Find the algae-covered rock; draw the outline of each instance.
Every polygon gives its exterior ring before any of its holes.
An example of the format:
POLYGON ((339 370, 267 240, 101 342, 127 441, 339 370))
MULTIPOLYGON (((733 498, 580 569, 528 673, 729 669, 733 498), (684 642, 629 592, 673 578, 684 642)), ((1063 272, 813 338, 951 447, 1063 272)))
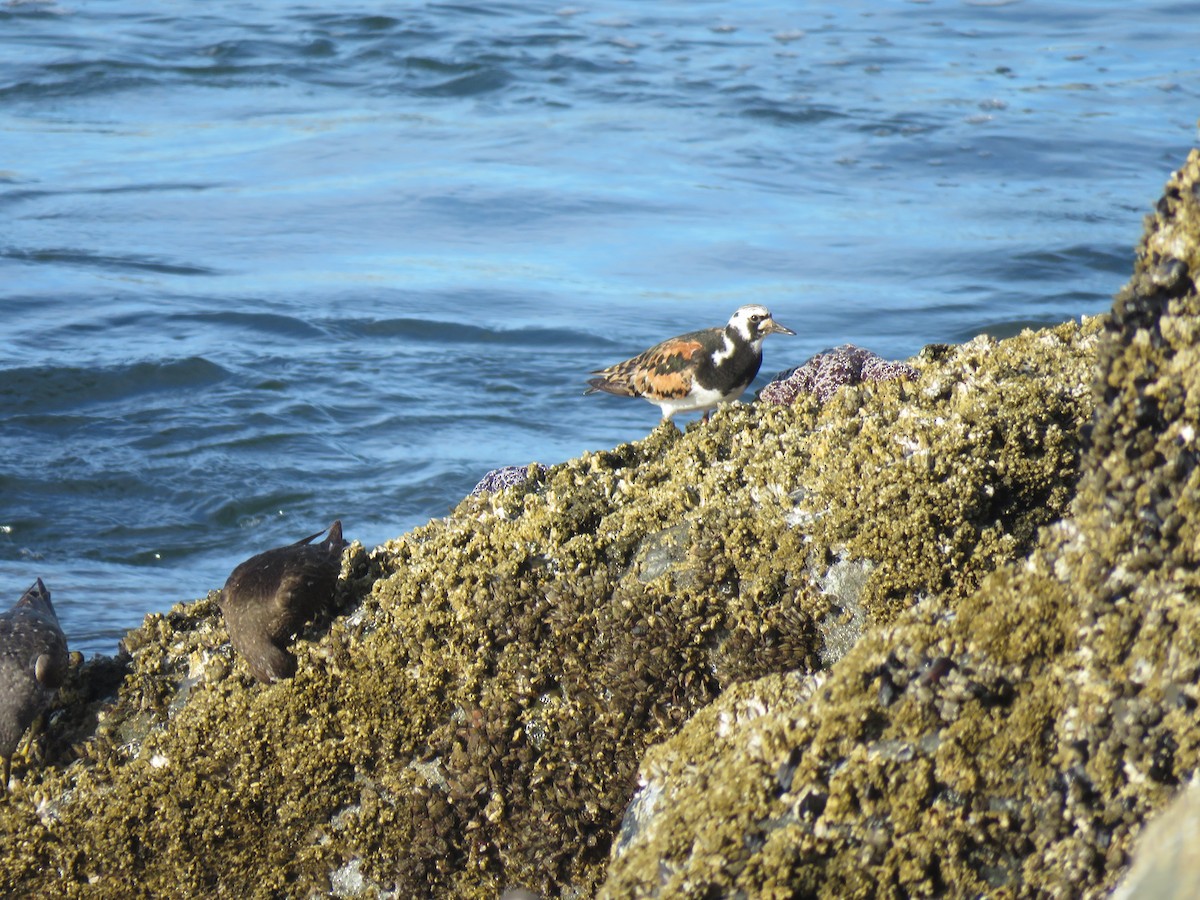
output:
MULTIPOLYGON (((768 677, 728 693, 646 757, 630 835, 617 846, 602 896, 1103 896, 1117 883, 1142 823, 1200 766, 1196 709, 1200 699, 1200 467, 1200 297, 1191 276, 1200 264, 1200 151, 1171 180, 1140 245, 1135 273, 1105 321, 1093 390, 1097 408, 1071 515, 1042 530, 1031 554, 979 576, 975 590, 956 576, 959 553, 947 547, 946 585, 928 579, 935 563, 920 540, 875 595, 897 611, 890 621, 868 631, 815 687, 808 682, 768 677), (905 581, 921 601, 904 604, 905 581)), ((870 512, 868 531, 888 512, 920 523, 954 503, 947 494, 922 511, 901 489, 876 499, 860 494, 855 508, 870 512)), ((855 553, 878 559, 884 544, 847 531, 846 544, 855 553)), ((976 531, 975 554, 1018 537, 1012 527, 993 540, 976 531)), ((978 459, 959 459, 969 472, 992 468, 978 459)), ((1037 444, 1042 438, 1032 429, 1015 440, 1037 444)), ((993 426, 1007 435, 1016 423, 997 421, 993 426)), ((1017 453, 1005 470, 1025 466, 1017 453)), ((849 525, 836 522, 824 540, 849 525)), ((1023 476, 1019 491, 1038 482, 1023 476)), ((922 385, 940 380, 927 370, 922 385)), ((948 478, 956 467, 942 460, 948 478)))
POLYGON ((1089 395, 1078 388, 1091 364, 1097 325, 1091 322, 997 343, 984 339, 918 363, 919 379, 858 386, 824 405, 733 407, 686 431, 661 426, 644 440, 540 470, 513 487, 466 499, 452 514, 374 550, 348 553, 339 592, 342 615, 318 623, 295 646, 298 670, 292 682, 258 686, 230 648, 213 597, 181 606, 127 636, 120 686, 107 705, 83 691, 57 715, 70 732, 42 773, 29 772, 0 817, 0 828, 18 850, 0 860, 0 883, 12 891, 78 893, 135 883, 150 891, 274 894, 393 892, 397 896, 494 896, 506 888, 589 895, 602 877, 643 753, 732 686, 770 673, 815 672, 845 653, 863 628, 892 619, 910 590, 966 593, 996 565, 1026 550, 1037 527, 1062 514, 1076 474, 1076 433, 1090 411, 1089 395), (908 498, 877 523, 885 496, 908 498))
POLYGON ((772 673, 813 673, 844 654, 862 629, 892 620, 918 594, 966 595, 996 566, 1026 551, 1038 527, 1062 515, 1077 472, 1077 433, 1091 411, 1085 384, 1099 326, 1088 322, 998 343, 983 339, 916 363, 919 379, 851 387, 826 403, 728 408, 683 434, 662 426, 644 440, 540 470, 512 488, 466 499, 452 514, 366 554, 358 547, 348 554, 339 588, 341 616, 319 622, 295 646, 299 666, 292 682, 259 686, 231 651, 213 596, 149 619, 125 639, 125 659, 80 670, 122 675, 116 690, 67 690, 57 721, 69 738, 51 742, 47 769, 26 772, 0 818, 10 851, 0 862, 0 882, 8 892, 78 894, 136 884, 147 892, 278 894, 393 892, 397 896, 494 896, 506 888, 589 895, 600 881, 644 752, 732 686, 772 673))
MULTIPOLYGON (((880 860, 906 861, 890 883, 937 887, 905 854, 923 854, 924 802, 942 797, 944 815, 994 828, 1026 820, 993 791, 976 810, 973 789, 1003 767, 1011 797, 1021 796, 1023 755, 988 754, 990 731, 1018 715, 1022 738, 1036 745, 1055 724, 1024 684, 1071 638, 1072 609, 1046 606, 1046 574, 1004 567, 1031 554, 1041 529, 1066 515, 1079 473, 1080 435, 1093 410, 1092 375, 1103 322, 1091 320, 997 342, 982 338, 910 361, 916 377, 846 386, 821 402, 802 395, 789 407, 753 404, 723 409, 685 432, 661 425, 645 439, 500 482, 438 519, 367 553, 356 545, 344 558, 336 614, 317 621, 293 646, 298 666, 293 680, 261 686, 231 650, 213 595, 153 617, 126 638, 124 658, 78 669, 55 714, 64 738, 48 742, 46 768, 23 771, 0 820, 9 853, 0 856, 0 886, 6 893, 82 896, 136 886, 150 895, 342 896, 592 896, 600 886, 646 751, 677 735, 691 757, 654 750, 663 779, 740 757, 739 729, 753 721, 762 761, 694 806, 721 817, 697 832, 687 814, 641 801, 656 838, 630 818, 610 890, 650 891, 665 870, 697 884, 767 886, 798 872, 796 885, 864 884, 880 860), (1029 582, 1017 602, 980 610, 979 585, 1029 582), (963 643, 949 634, 982 614, 989 627, 963 643), (703 879, 683 874, 701 846, 721 849, 703 860, 703 879), (802 709, 845 698, 834 717, 808 717, 802 709), (91 671, 121 678, 115 689, 83 686, 91 671), (719 741, 697 723, 724 721, 719 741), (721 803, 743 794, 747 805, 734 812, 721 803), (875 774, 860 782, 858 758, 875 774)), ((1026 852, 993 851, 985 832, 977 854, 1007 871, 1025 866, 1026 852)))

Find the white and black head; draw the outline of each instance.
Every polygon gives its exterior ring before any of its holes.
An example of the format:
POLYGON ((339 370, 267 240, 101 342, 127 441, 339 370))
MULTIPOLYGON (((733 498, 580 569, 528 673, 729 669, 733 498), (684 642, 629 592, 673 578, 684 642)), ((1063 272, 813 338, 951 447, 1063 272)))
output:
POLYGON ((738 308, 729 321, 726 330, 737 334, 745 341, 752 344, 760 344, 767 335, 775 333, 792 335, 796 333, 774 321, 770 312, 766 307, 755 303, 738 308))

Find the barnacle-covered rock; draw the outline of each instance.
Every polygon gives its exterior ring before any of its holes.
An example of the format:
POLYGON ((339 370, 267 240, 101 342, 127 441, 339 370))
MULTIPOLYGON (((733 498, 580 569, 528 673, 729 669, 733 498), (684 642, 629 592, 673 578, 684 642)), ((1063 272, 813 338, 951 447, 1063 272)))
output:
POLYGON ((252 689, 238 677, 215 595, 152 617, 124 640, 125 656, 102 670, 121 679, 114 691, 67 686, 58 716, 70 738, 0 814, 0 828, 16 850, 0 861, 0 882, 7 891, 81 893, 137 883, 149 891, 216 893, 392 892, 398 896, 494 896, 507 886, 590 895, 600 882, 644 753, 731 687, 773 673, 811 674, 847 653, 861 632, 893 620, 918 591, 965 595, 998 564, 1025 552, 1038 527, 1061 515, 1075 477, 1075 434, 1090 412, 1090 394, 1078 388, 1091 364, 1097 326, 1089 322, 997 343, 980 340, 918 365, 920 379, 848 386, 827 404, 749 405, 722 410, 685 432, 659 427, 642 441, 584 455, 510 487, 467 498, 449 515, 375 549, 352 548, 344 560, 335 611, 318 619, 294 649, 302 658, 293 680, 252 689))
POLYGON ((815 355, 800 366, 778 374, 759 393, 760 400, 785 405, 793 402, 800 394, 810 394, 823 404, 842 386, 904 378, 909 379, 917 378, 918 370, 906 362, 885 360, 873 351, 847 344, 815 355))
MULTIPOLYGON (((876 595, 896 610, 889 622, 869 631, 829 671, 818 691, 805 691, 771 676, 728 693, 645 759, 640 780, 658 793, 652 813, 641 812, 637 839, 618 844, 602 896, 1107 896, 1125 868, 1141 824, 1200 769, 1200 739, 1194 721, 1200 698, 1200 450, 1200 296, 1191 275, 1200 263, 1200 151, 1171 180, 1141 243, 1134 274, 1105 320, 1093 390, 1096 412, 1071 513, 1040 532, 1032 552, 971 584, 960 577, 951 540, 945 584, 910 582, 919 603, 902 603, 904 593, 876 595)), ((927 370, 916 390, 942 392, 954 410, 981 386, 927 370)), ((1014 453, 1001 469, 994 459, 961 457, 941 471, 950 480, 962 470, 1014 474, 1024 467, 1014 453)), ((931 566, 919 541, 908 558, 887 557, 893 587, 931 566)), ((901 490, 873 506, 918 524, 924 516, 901 490)), ((1047 439, 1006 417, 993 423, 1009 440, 1031 447, 1047 439)), ((1019 536, 1009 527, 999 541, 984 538, 989 512, 976 521, 972 558, 1019 536)), ((847 548, 878 560, 880 543, 846 532, 847 548)), ((987 483, 1010 500, 1035 482, 1020 478, 1015 494, 996 480, 987 483)), ((985 430, 988 423, 968 416, 950 429, 985 430)), ((923 509, 938 516, 954 503, 946 494, 923 509)), ((902 451, 878 457, 880 468, 899 468, 902 451)), ((1056 379, 1068 394, 1081 388, 1073 375, 1056 379)), ((979 366, 984 385, 1006 366, 979 366)), ((1073 445, 1049 432, 1050 443, 1069 456, 1073 445)), ((876 411, 864 406, 859 434, 865 434, 876 411)), ((1068 336, 1058 328, 1037 336, 1047 344, 1068 336)), ((870 510, 875 501, 860 493, 856 508, 870 510)), ((1165 841, 1159 851, 1168 857, 1178 849, 1165 841)), ((847 526, 835 522, 824 541, 847 526)), ((1062 488, 1045 482, 1048 498, 1062 488)))
POLYGON ((535 482, 543 477, 548 467, 538 463, 532 463, 526 466, 510 465, 491 470, 485 474, 475 486, 471 492, 473 496, 486 493, 490 493, 525 484, 531 481, 535 482))
POLYGON ((844 656, 862 633, 902 613, 912 587, 966 594, 998 564, 1026 551, 1037 527, 1062 514, 1075 474, 1074 435, 1090 411, 1090 395, 1079 386, 1091 364, 1097 325, 1088 323, 996 343, 981 340, 924 362, 920 379, 849 386, 827 404, 749 405, 724 409, 686 431, 659 426, 645 440, 583 455, 515 485, 467 498, 450 514, 367 553, 356 546, 345 555, 335 609, 312 625, 293 649, 301 658, 293 680, 251 688, 237 673, 215 594, 148 620, 125 638, 115 698, 70 690, 60 715, 73 738, 0 815, 0 829, 18 850, 0 861, 0 884, 12 892, 103 890, 130 883, 168 892, 494 896, 507 887, 591 895, 602 878, 644 753, 731 687, 776 672, 802 678, 844 656), (908 507, 890 512, 878 495, 907 497, 908 507))
POLYGON ((499 897, 506 889, 550 896, 817 893, 1050 893, 1111 885, 1138 824, 1192 768, 1199 740, 1188 732, 1200 664, 1192 612, 1196 435, 1194 253, 1178 226, 1196 201, 1189 181, 1167 203, 1131 287, 1112 317, 923 353, 907 378, 845 384, 825 398, 723 408, 685 432, 662 426, 640 441, 588 454, 466 498, 449 514, 368 552, 356 544, 344 556, 334 604, 303 632, 295 678, 259 686, 239 677, 215 595, 147 618, 114 661, 73 666, 54 709, 57 738, 0 810, 0 893, 83 896, 138 889, 169 894, 499 897), (1083 433, 1099 401, 1086 476, 1078 495, 1083 433), (1104 374, 1098 394, 1091 387, 1099 353, 1104 374))

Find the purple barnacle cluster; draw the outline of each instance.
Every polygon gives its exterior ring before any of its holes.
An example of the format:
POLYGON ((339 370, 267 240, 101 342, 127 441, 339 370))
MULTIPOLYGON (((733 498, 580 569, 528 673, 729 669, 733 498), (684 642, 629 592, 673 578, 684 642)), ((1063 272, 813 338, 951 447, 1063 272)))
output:
POLYGON ((815 355, 803 364, 776 376, 760 393, 761 400, 778 405, 790 405, 802 393, 813 394, 822 405, 841 386, 916 377, 917 370, 906 363, 888 360, 869 350, 851 344, 847 344, 815 355))
POLYGON ((508 488, 523 484, 533 477, 543 475, 549 467, 538 463, 525 466, 510 465, 494 469, 485 474, 471 491, 471 496, 476 496, 493 493, 508 488))

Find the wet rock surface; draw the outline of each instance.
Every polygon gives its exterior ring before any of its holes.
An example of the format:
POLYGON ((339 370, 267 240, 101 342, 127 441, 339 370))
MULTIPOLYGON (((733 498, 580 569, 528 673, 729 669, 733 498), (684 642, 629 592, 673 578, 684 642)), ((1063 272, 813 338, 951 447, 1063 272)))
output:
POLYGON ((135 885, 148 894, 498 897, 505 891, 554 896, 869 895, 1008 891, 1014 895, 1101 890, 1115 882, 1140 823, 1195 766, 1194 710, 1200 646, 1193 620, 1195 530, 1196 308, 1188 272, 1195 271, 1194 181, 1179 181, 1144 242, 1137 272, 1111 317, 923 354, 910 378, 844 385, 826 397, 724 408, 682 434, 668 424, 640 441, 566 462, 465 499, 451 514, 370 551, 354 544, 344 556, 334 602, 294 643, 295 678, 264 686, 235 662, 214 593, 147 620, 126 638, 121 657, 73 665, 51 716, 43 768, 29 771, 0 811, 0 883, 7 894, 90 896, 135 885))

